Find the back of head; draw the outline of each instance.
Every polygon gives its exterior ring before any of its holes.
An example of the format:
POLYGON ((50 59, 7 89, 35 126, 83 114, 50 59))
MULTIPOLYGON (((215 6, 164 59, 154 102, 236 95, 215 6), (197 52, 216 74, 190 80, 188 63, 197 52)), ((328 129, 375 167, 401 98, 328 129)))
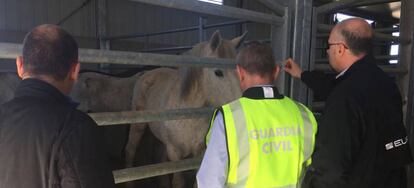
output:
POLYGON ((370 53, 372 48, 373 31, 371 27, 364 19, 358 18, 353 18, 345 20, 337 25, 338 30, 343 38, 346 44, 350 50, 353 54, 353 55, 358 56, 370 53))
POLYGON ((254 41, 255 42, 251 42, 239 52, 237 56, 236 61, 238 65, 249 73, 258 75, 262 77, 272 76, 272 73, 275 67, 274 59, 275 59, 270 46, 265 44, 254 41))
POLYGON ((48 76, 56 80, 60 81, 65 79, 73 65, 77 63, 78 57, 78 46, 74 38, 60 27, 53 25, 40 25, 28 33, 25 37, 23 44, 23 63, 25 71, 34 76, 39 75, 48 76))

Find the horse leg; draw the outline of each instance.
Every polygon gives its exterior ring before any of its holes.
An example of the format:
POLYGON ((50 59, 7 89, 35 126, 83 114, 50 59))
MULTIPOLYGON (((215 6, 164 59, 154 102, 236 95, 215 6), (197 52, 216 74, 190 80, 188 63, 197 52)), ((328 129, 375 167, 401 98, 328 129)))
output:
MULTIPOLYGON (((186 183, 185 180, 183 173, 179 172, 173 174, 172 183, 172 188, 185 188, 186 183)), ((182 159, 182 158, 179 152, 173 145, 169 144, 167 146, 166 144, 167 154, 168 156, 171 161, 178 161, 182 159)))
MULTIPOLYGON (((171 188, 172 184, 171 186, 171 177, 168 173, 168 175, 164 175, 159 177, 158 179, 159 181, 159 188, 171 188)), ((165 147, 163 147, 162 150, 162 152, 160 152, 160 156, 161 162, 169 162, 168 157, 165 147)))
MULTIPOLYGON (((128 141, 125 148, 125 165, 128 169, 128 167, 133 167, 135 159, 136 151, 145 131, 145 128, 148 126, 145 124, 131 124, 128 139, 128 141)), ((126 183, 125 184, 125 188, 132 188, 136 187, 135 183, 133 182, 128 182, 126 183)))
POLYGON ((147 126, 146 124, 132 124, 130 127, 129 135, 125 150, 126 154, 126 160, 125 158, 126 163, 126 167, 131 167, 134 165, 134 161, 136 153, 136 151, 144 133, 147 126))

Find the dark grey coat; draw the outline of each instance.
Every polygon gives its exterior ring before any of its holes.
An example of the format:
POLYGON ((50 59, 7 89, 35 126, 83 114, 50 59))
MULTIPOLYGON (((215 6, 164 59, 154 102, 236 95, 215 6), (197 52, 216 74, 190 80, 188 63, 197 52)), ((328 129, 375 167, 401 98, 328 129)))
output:
POLYGON ((316 137, 315 150, 313 155, 311 168, 307 175, 305 183, 306 187, 320 188, 406 188, 406 175, 405 168, 412 160, 408 145, 406 132, 403 124, 402 101, 401 96, 395 82, 391 79, 375 64, 375 60, 371 56, 367 56, 353 64, 339 79, 328 78, 314 72, 304 72, 301 77, 304 82, 320 96, 328 96, 322 118, 318 123, 318 133, 316 137))
POLYGON ((103 146, 103 140, 96 124, 89 116, 75 109, 76 105, 58 90, 45 82, 34 79, 26 79, 21 82, 16 91, 14 98, 0 107, 0 188, 7 188, 79 188, 99 188, 114 187, 114 182, 112 174, 109 168, 103 146))

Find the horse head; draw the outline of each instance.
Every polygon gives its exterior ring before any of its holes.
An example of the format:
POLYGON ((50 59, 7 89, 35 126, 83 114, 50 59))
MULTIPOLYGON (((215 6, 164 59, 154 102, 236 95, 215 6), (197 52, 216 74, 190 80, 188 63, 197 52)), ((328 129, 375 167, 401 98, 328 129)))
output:
MULTIPOLYGON (((208 106, 220 106, 237 98, 240 97, 241 93, 239 82, 235 69, 223 68, 210 68, 207 67, 203 68, 189 68, 183 69, 185 77, 182 84, 182 97, 191 97, 192 93, 194 95, 203 95, 196 97, 192 96, 195 99, 206 99, 205 104, 208 106), (193 91, 201 91, 201 93, 197 93, 193 91)), ((184 55, 190 55, 202 57, 220 58, 231 59, 235 59, 237 52, 237 48, 239 48, 243 42, 246 35, 246 33, 231 40, 222 39, 220 34, 217 30, 209 40, 198 44, 184 55)))
POLYGON ((71 93, 71 97, 76 101, 80 103, 78 109, 85 112, 108 112, 123 111, 130 110, 130 103, 131 105, 133 86, 138 75, 137 72, 134 76, 126 77, 118 77, 117 75, 113 75, 92 71, 90 72, 83 72, 79 74, 79 77, 77 82, 74 86, 71 93))
POLYGON ((74 86, 70 95, 75 101, 80 103, 79 104, 78 109, 84 112, 92 112, 96 111, 91 109, 97 109, 99 105, 94 98, 94 93, 97 93, 100 86, 102 86, 101 82, 92 76, 81 73, 75 85, 74 86))

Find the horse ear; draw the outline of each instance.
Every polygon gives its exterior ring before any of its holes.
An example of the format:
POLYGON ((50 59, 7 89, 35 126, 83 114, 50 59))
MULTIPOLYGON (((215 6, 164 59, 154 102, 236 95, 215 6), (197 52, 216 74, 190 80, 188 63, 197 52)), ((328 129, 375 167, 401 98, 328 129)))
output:
POLYGON ((248 32, 246 30, 242 35, 231 40, 231 42, 235 47, 236 49, 240 48, 244 41, 246 37, 248 32))
POLYGON ((222 41, 221 35, 219 31, 217 29, 213 34, 209 41, 209 44, 212 51, 216 50, 220 45, 222 41))

